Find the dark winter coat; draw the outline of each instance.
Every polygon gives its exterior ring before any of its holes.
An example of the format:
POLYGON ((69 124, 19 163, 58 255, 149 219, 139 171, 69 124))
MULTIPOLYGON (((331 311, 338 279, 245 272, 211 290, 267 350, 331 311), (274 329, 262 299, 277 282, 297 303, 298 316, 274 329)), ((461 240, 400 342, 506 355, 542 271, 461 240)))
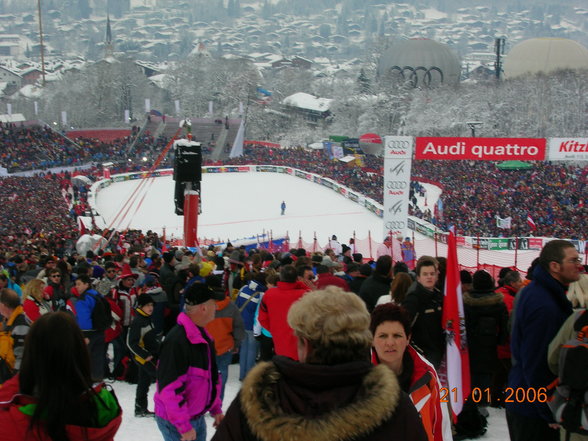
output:
MULTIPOLYGON (((146 364, 146 359, 150 356, 156 358, 159 352, 159 343, 156 332, 153 325, 151 317, 145 314, 141 308, 136 308, 136 314, 131 323, 127 336, 127 346, 133 355, 135 361, 140 364, 146 364)), ((151 362, 155 365, 155 359, 151 362)))
POLYGON ((417 283, 414 290, 409 291, 402 305, 408 312, 412 320, 412 345, 416 348, 438 369, 441 363, 445 350, 445 340, 442 325, 442 314, 443 296, 441 292, 436 289, 432 291, 425 288, 419 283, 417 283))
POLYGON ((470 363, 470 372, 475 373, 494 373, 498 362, 497 347, 506 341, 507 336, 508 314, 502 294, 492 291, 473 291, 464 293, 463 298, 466 326, 466 331, 470 363))
POLYGON ((364 281, 359 291, 359 296, 363 299, 366 304, 368 311, 372 312, 379 298, 383 295, 390 294, 391 279, 378 273, 374 273, 364 281))
POLYGON ((167 263, 164 263, 161 268, 159 273, 160 273, 159 281, 164 291, 166 292, 168 300, 173 299, 174 297, 174 285, 177 278, 173 267, 167 263))
POLYGON ((317 441, 353 440, 357 441, 380 440, 394 441, 398 440, 425 441, 427 437, 415 408, 406 394, 400 390, 396 376, 384 365, 372 367, 367 360, 331 366, 298 363, 285 357, 275 356, 272 362, 261 363, 252 369, 244 381, 242 389, 228 409, 225 417, 214 436, 212 441, 227 441, 231 440, 252 441, 308 440, 317 441))
POLYGON ((355 293, 359 295, 359 293, 363 284, 367 279, 368 278, 362 275, 360 275, 352 279, 349 283, 350 290, 355 293))
MULTIPOLYGON (((537 266, 533 273, 533 280, 529 285, 521 290, 517 296, 513 312, 514 320, 511 336, 512 366, 507 385, 513 389, 520 388, 527 390, 547 387, 557 377, 549 370, 547 354, 549 345, 567 318, 572 312, 572 306, 566 295, 566 287, 556 280, 541 266, 537 266)), ((514 402, 506 404, 507 410, 529 418, 541 419, 550 423, 555 422, 546 403, 513 400, 514 402)))

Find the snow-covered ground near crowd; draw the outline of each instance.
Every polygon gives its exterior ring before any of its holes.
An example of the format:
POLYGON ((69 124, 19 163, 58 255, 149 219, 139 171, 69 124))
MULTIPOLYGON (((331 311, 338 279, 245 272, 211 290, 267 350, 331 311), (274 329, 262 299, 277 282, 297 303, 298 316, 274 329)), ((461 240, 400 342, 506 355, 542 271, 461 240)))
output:
MULTIPOLYGON (((136 385, 115 381, 112 385, 123 409, 123 421, 114 441, 159 441, 163 439, 154 418, 138 418, 134 416, 134 400, 136 385)), ((504 410, 488 408, 489 413, 487 433, 478 439, 488 441, 504 441, 509 439, 504 410)), ((222 410, 226 410, 240 389, 240 383, 238 379, 239 371, 239 364, 232 364, 229 369, 229 377, 225 392, 225 400, 222 410)), ((213 419, 207 416, 207 439, 211 439, 215 430, 212 426, 213 419)), ((152 410, 155 385, 153 384, 150 389, 149 402, 150 410, 152 410)))
MULTIPOLYGON (((346 243, 355 235, 359 243, 366 244, 370 234, 373 242, 371 257, 376 257, 377 242, 382 242, 384 234, 382 219, 353 201, 323 186, 289 175, 273 173, 222 173, 218 174, 203 174, 202 189, 202 211, 198 223, 198 236, 222 242, 244 238, 271 232, 274 238, 288 234, 293 245, 298 242, 299 233, 306 244, 312 244, 315 235, 320 246, 326 246, 329 238, 335 233, 341 243, 346 243), (280 203, 286 201, 286 215, 280 216, 280 203)), ((117 183, 103 189, 98 194, 95 207, 105 222, 97 222, 101 225, 122 229, 130 227, 161 232, 165 229, 167 238, 174 237, 181 238, 183 234, 183 217, 174 215, 174 181, 168 176, 141 181, 134 180, 117 183)), ((482 251, 460 248, 458 252, 460 263, 473 268, 477 262, 501 266, 515 266, 524 270, 537 255, 539 251, 519 251, 517 257, 513 251, 482 251)), ((446 246, 414 232, 416 255, 446 256, 446 246)), ((423 184, 426 189, 426 197, 417 197, 420 208, 433 207, 440 195, 440 188, 429 184, 423 184)), ((361 251, 366 258, 370 255, 365 245, 361 251)))
MULTIPOLYGON (((238 174, 203 174, 203 212, 199 219, 199 236, 232 240, 273 230, 275 234, 289 233, 296 238, 300 229, 306 240, 315 233, 323 245, 331 234, 337 234, 342 242, 356 233, 357 238, 366 238, 369 231, 379 237, 382 233, 382 220, 364 208, 326 188, 291 176, 271 173, 242 173, 238 174), (280 206, 282 199, 287 203, 286 216, 280 216, 280 206)), ((183 218, 174 214, 173 194, 174 184, 170 177, 161 177, 146 185, 146 195, 135 215, 125 218, 122 226, 160 231, 165 226, 167 234, 181 235, 183 218)), ((158 441, 163 439, 153 418, 134 418, 134 398, 136 386, 122 382, 113 382, 113 387, 123 408, 124 413, 123 422, 115 440, 120 441, 140 440, 145 441, 158 441)), ((97 199, 97 209, 108 225, 118 212, 124 212, 123 206, 138 185, 140 181, 129 181, 115 184, 101 191, 97 199)), ((504 411, 490 408, 488 432, 480 439, 495 441, 509 439, 504 411)), ((223 408, 226 409, 239 390, 238 365, 231 364, 223 408)), ((432 206, 440 194, 437 187, 427 186, 427 205, 432 206)), ((431 245, 419 250, 425 242, 433 242, 417 235, 417 252, 433 254, 431 245)), ((214 432, 211 418, 207 418, 209 440, 214 432)), ((150 409, 153 405, 154 384, 150 391, 150 409)), ((445 249, 439 246, 439 255, 444 255, 445 249)), ((133 207, 128 213, 136 212, 133 207)))

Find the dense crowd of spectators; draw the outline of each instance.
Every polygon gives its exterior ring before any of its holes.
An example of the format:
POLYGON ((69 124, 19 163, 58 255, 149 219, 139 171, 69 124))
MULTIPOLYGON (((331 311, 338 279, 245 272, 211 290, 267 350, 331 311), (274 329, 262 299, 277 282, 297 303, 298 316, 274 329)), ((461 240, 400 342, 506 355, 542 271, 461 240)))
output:
POLYGON ((575 239, 586 239, 585 220, 588 216, 588 209, 585 198, 588 193, 588 167, 544 162, 534 162, 532 168, 524 170, 500 170, 494 162, 482 162, 453 161, 449 164, 443 161, 414 161, 412 174, 415 179, 422 177, 440 183, 444 189, 441 198, 443 206, 442 216, 433 214, 427 219, 436 224, 443 230, 447 230, 450 225, 455 225, 461 234, 486 236, 525 236, 529 235, 575 239), (503 218, 512 217, 511 229, 502 229, 497 226, 496 216, 503 218), (531 217, 536 226, 536 231, 527 223, 527 216, 531 217))
MULTIPOLYGON (((588 215, 585 198, 588 179, 588 167, 536 161, 529 170, 500 170, 494 162, 476 161, 413 161, 412 179, 435 183, 442 187, 442 211, 430 206, 422 212, 412 200, 411 214, 436 224, 443 231, 454 225, 460 234, 475 236, 546 236, 585 239, 582 220, 588 215), (497 226, 497 218, 511 218, 511 229, 502 229, 497 226), (529 215, 535 223, 537 229, 532 229, 527 221, 529 215)), ((78 138, 75 145, 48 128, 36 127, 25 128, 10 124, 0 124, 0 163, 13 171, 30 168, 44 169, 57 163, 63 165, 96 162, 96 166, 83 172, 95 180, 102 176, 101 162, 108 161, 115 162, 110 172, 117 173, 149 170, 169 141, 163 137, 155 138, 148 133, 142 134, 130 149, 133 135, 107 143, 98 140, 78 138)), ((280 149, 261 146, 246 146, 242 157, 224 160, 222 164, 269 164, 294 167, 330 178, 378 202, 383 203, 383 159, 371 155, 363 156, 361 168, 354 162, 349 164, 329 159, 323 150, 293 149, 280 149)), ((52 197, 61 197, 61 191, 55 192, 51 184, 63 187, 63 175, 47 173, 48 180, 5 181, 0 196, 0 202, 9 197, 20 201, 33 185, 39 201, 34 208, 39 214, 48 211, 48 216, 30 216, 23 205, 9 201, 5 204, 12 210, 3 210, 2 235, 30 229, 35 234, 41 231, 64 231, 64 221, 58 215, 54 221, 50 214, 56 209, 52 197), (42 196, 46 192, 51 196, 42 196)), ((82 192, 73 196, 78 203, 68 219, 87 211, 82 192)), ((158 164, 158 168, 173 167, 172 151, 158 164)), ((205 155, 203 165, 217 165, 205 155)))
POLYGON ((139 132, 135 131, 128 136, 109 142, 80 137, 73 141, 47 126, 37 126, 27 127, 17 124, 0 122, 0 166, 6 168, 11 173, 28 170, 41 170, 61 166, 73 166, 85 164, 89 162, 120 161, 134 161, 139 162, 146 158, 145 162, 154 160, 166 144, 167 139, 160 137, 156 139, 149 133, 145 133, 135 140, 139 132))
POLYGON ((0 240, 2 251, 37 252, 50 249, 57 255, 64 255, 67 249, 72 250, 78 235, 74 218, 70 213, 70 204, 62 185, 62 180, 56 174, 46 178, 30 177, 7 177, 1 179, 0 192, 0 203, 3 207, 0 211, 0 240))
POLYGON ((12 123, 0 123, 0 165, 12 172, 34 169, 42 169, 60 165, 70 165, 81 164, 89 160, 86 152, 67 139, 48 127, 26 127, 12 123))

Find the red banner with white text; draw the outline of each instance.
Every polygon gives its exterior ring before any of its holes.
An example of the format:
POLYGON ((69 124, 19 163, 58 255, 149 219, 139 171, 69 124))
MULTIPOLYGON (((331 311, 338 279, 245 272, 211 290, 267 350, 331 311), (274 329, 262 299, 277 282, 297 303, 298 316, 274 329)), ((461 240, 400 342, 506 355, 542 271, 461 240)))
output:
POLYGON ((416 137, 415 159, 420 160, 424 159, 439 160, 491 160, 495 161, 516 160, 526 161, 531 160, 546 160, 546 140, 537 138, 484 138, 462 137, 416 137))

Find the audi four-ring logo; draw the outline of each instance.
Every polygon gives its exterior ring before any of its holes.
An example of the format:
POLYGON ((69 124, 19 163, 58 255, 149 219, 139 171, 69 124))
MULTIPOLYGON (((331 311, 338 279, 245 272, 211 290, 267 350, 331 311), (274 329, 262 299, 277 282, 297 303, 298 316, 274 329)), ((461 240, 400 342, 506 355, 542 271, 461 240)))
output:
POLYGON ((404 221, 390 221, 385 223, 385 225, 388 230, 403 229, 404 229, 406 224, 405 223, 404 221))
POLYGON ((392 140, 387 143, 387 144, 389 148, 398 149, 406 149, 410 147, 410 142, 405 140, 392 140))
POLYGON ((399 73, 403 80, 408 80, 413 87, 418 87, 420 78, 424 86, 430 86, 433 79, 433 74, 440 83, 444 83, 444 75, 442 70, 438 67, 434 66, 427 68, 423 66, 419 66, 415 68, 408 66, 401 67, 399 66, 393 66, 388 70, 392 73, 399 73))
POLYGON ((407 182, 401 181, 389 181, 386 183, 386 187, 389 189, 394 190, 405 189, 407 186, 407 182))

